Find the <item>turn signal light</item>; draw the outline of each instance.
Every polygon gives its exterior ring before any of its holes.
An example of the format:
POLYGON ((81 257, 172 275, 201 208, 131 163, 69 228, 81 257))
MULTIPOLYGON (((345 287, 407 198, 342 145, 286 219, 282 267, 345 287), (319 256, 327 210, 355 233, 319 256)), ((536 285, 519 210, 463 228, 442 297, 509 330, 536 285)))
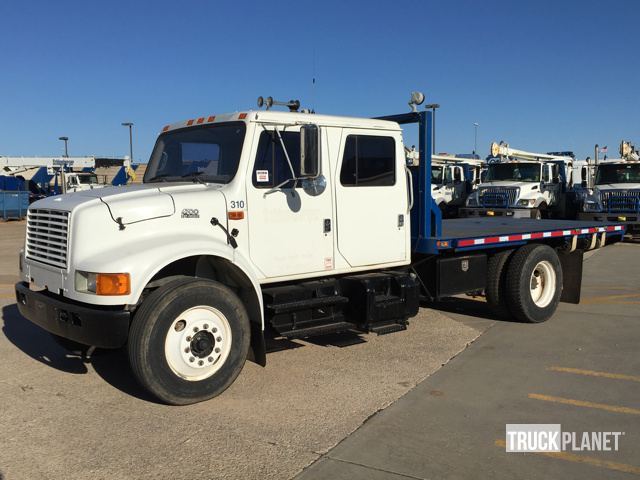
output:
POLYGON ((229 211, 228 214, 228 219, 231 220, 240 220, 244 219, 244 211, 229 211))
POLYGON ((131 293, 130 284, 130 275, 127 273, 96 273, 96 294, 109 296, 116 295, 127 295, 131 293))

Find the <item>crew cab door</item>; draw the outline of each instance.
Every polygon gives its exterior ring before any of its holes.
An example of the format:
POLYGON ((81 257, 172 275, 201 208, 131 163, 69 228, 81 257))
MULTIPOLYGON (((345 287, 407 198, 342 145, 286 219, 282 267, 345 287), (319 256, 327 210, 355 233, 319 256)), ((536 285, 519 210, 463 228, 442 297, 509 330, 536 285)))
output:
POLYGON ((557 163, 547 163, 542 165, 543 170, 542 175, 542 181, 544 186, 544 190, 548 199, 549 206, 557 204, 561 189, 561 180, 559 174, 559 169, 557 163))
MULTIPOLYGON (((291 170, 281 143, 281 137, 296 177, 300 175, 300 126, 294 126, 258 126, 254 134, 249 175, 247 181, 247 201, 249 225, 249 246, 251 261, 268 277, 280 277, 329 270, 333 269, 333 238, 334 226, 332 210, 332 190, 328 186, 330 175, 322 173, 329 171, 327 148, 320 148, 321 177, 317 180, 293 181, 291 170), (282 182, 287 182, 278 189, 272 190, 282 182)), ((320 131, 321 145, 325 145, 320 131)))
POLYGON ((407 184, 404 167, 404 155, 402 143, 399 133, 360 129, 343 129, 335 178, 335 191, 337 219, 338 250, 347 263, 353 267, 396 262, 406 260, 408 234, 409 230, 407 184))

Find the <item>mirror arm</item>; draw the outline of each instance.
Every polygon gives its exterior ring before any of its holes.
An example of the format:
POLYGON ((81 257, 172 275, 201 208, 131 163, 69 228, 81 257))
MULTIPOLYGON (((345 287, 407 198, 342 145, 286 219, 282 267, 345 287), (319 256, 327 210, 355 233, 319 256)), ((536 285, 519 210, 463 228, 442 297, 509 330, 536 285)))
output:
POLYGON ((289 157, 288 152, 286 148, 280 133, 276 126, 275 131, 279 139, 281 145, 291 173, 291 180, 294 180, 294 189, 297 185, 297 180, 296 175, 289 157))

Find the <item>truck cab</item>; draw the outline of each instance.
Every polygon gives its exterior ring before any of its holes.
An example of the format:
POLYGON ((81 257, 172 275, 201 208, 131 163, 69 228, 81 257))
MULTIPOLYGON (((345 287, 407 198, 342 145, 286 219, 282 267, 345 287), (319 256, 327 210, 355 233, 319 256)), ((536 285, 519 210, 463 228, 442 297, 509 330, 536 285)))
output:
MULTIPOLYGON (((517 218, 547 218, 553 216, 563 217, 567 208, 567 193, 573 189, 573 157, 560 157, 544 154, 532 154, 528 152, 514 151, 518 154, 506 156, 493 156, 488 159, 487 171, 475 192, 470 195, 462 212, 464 216, 511 216, 517 218), (536 159, 531 159, 532 155, 537 155, 536 159)), ((495 143, 491 151, 496 152, 495 143)))
POLYGON ((593 165, 583 168, 583 190, 581 208, 578 218, 586 220, 625 222, 629 232, 634 234, 640 232, 640 159, 627 156, 622 158, 605 160, 593 165))
POLYGON ((65 172, 64 175, 66 183, 66 192, 74 192, 87 190, 91 190, 95 188, 103 188, 105 185, 99 183, 97 175, 95 173, 87 172, 65 172))
POLYGON ((458 207, 464 205, 465 201, 473 183, 473 171, 465 164, 457 162, 449 157, 433 155, 431 170, 431 194, 435 202, 439 207, 445 216, 455 216, 458 207))

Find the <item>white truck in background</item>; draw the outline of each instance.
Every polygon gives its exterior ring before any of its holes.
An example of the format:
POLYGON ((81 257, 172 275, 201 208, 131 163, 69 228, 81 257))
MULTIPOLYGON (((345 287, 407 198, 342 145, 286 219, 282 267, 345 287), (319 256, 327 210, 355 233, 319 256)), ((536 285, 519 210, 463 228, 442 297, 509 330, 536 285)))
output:
POLYGON ((576 160, 571 152, 537 153, 514 149, 504 142, 493 142, 485 176, 475 192, 469 195, 465 208, 461 210, 462 216, 509 216, 519 218, 575 218, 576 196, 573 190, 576 165, 576 160))
POLYGON ((597 144, 595 162, 582 167, 583 185, 584 191, 581 204, 581 210, 578 217, 587 220, 624 222, 627 226, 627 232, 634 234, 640 233, 640 152, 630 141, 622 141, 619 148, 620 158, 598 161, 598 148, 597 144))
POLYGON ((431 175, 431 195, 445 217, 457 217, 459 208, 464 206, 468 196, 476 187, 480 180, 483 164, 481 160, 442 154, 433 154, 432 158, 431 175))

